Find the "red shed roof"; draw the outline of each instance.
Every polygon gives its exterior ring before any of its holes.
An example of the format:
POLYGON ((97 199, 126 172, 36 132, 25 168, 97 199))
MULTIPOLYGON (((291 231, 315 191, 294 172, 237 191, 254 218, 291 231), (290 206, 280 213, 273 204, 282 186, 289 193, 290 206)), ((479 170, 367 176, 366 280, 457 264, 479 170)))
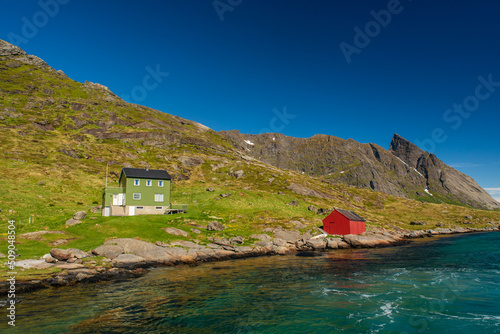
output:
POLYGON ((339 209, 335 209, 351 221, 356 221, 365 222, 365 219, 361 217, 355 213, 351 211, 347 210, 339 209))

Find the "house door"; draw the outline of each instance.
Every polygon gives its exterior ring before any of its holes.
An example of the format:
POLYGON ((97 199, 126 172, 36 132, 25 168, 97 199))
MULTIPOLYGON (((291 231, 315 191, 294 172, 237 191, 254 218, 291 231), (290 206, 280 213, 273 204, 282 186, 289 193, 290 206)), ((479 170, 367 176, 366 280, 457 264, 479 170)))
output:
POLYGON ((102 216, 108 217, 109 215, 110 217, 110 207, 104 207, 102 212, 102 216))
POLYGON ((126 194, 121 193, 119 194, 114 194, 113 197, 113 205, 123 205, 124 199, 124 195, 126 194))
POLYGON ((135 206, 129 206, 129 216, 134 216, 135 214, 135 206))

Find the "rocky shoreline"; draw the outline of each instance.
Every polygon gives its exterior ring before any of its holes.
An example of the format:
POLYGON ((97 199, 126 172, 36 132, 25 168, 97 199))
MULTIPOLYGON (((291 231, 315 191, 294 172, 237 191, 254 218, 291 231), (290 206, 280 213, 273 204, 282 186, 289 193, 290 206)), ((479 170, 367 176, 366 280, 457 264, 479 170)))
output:
MULTIPOLYGON (((41 269, 57 266, 63 270, 50 278, 42 280, 16 281, 16 293, 22 293, 46 288, 104 281, 127 279, 141 276, 148 272, 147 268, 185 264, 192 265, 196 263, 262 256, 291 254, 306 251, 324 252, 337 249, 360 248, 372 248, 394 246, 408 243, 410 239, 455 234, 500 231, 500 226, 481 229, 469 228, 441 228, 412 231, 399 229, 392 231, 381 229, 372 229, 360 235, 346 235, 338 238, 324 234, 312 236, 310 231, 302 234, 297 231, 285 230, 280 227, 263 231, 273 233, 274 238, 267 234, 251 235, 252 239, 260 240, 249 246, 241 246, 245 240, 241 237, 236 237, 229 240, 225 238, 212 238, 212 242, 207 245, 202 245, 189 241, 177 241, 167 245, 160 242, 154 244, 135 239, 127 238, 111 239, 88 253, 77 249, 53 249, 39 260, 23 260, 16 263, 20 267, 41 269), (104 257, 101 265, 91 258, 96 256, 104 257)), ((0 282, 0 295, 7 295, 11 282, 0 282)))

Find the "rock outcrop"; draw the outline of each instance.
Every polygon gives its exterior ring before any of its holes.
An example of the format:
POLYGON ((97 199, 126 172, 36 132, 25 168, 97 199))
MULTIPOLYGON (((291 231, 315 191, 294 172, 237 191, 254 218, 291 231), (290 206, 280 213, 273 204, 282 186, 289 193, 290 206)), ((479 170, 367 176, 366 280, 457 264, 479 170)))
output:
POLYGON ((173 259, 171 254, 166 249, 147 242, 130 238, 120 238, 116 239, 112 239, 105 242, 105 245, 116 245, 122 247, 124 253, 133 254, 141 257, 146 260, 153 261, 159 263, 163 263, 167 264, 171 263, 173 259))
POLYGON ((171 227, 167 227, 169 228, 163 228, 164 231, 172 235, 180 236, 189 237, 189 233, 180 229, 171 227))
POLYGON ((110 259, 113 259, 120 255, 124 253, 124 251, 123 247, 116 245, 102 245, 92 250, 92 253, 98 256, 103 256, 110 259))
POLYGON ((47 63, 38 57, 32 55, 28 55, 24 50, 5 41, 0 40, 0 57, 5 56, 16 56, 16 61, 30 65, 34 65, 48 67, 47 63))
POLYGON ((73 216, 73 219, 77 220, 81 220, 86 218, 87 214, 86 211, 80 211, 76 212, 73 216))
POLYGON ((19 47, 2 40, 0 40, 0 56, 5 56, 22 55, 26 55, 26 52, 19 47))
POLYGON ((73 248, 65 249, 61 249, 55 248, 50 250, 50 255, 54 258, 60 261, 66 261, 72 258, 81 259, 88 256, 89 255, 81 250, 73 248))
POLYGON ((123 268, 128 268, 137 267, 141 265, 147 261, 143 257, 131 254, 121 254, 119 255, 113 259, 112 264, 114 267, 123 268))
POLYGON ((361 235, 344 235, 343 240, 353 248, 366 248, 385 247, 400 244, 405 242, 404 236, 400 235, 393 235, 386 233, 382 234, 376 233, 365 233, 361 235))
POLYGON ((207 230, 212 231, 221 231, 225 228, 224 227, 221 223, 216 221, 211 221, 207 226, 207 230))

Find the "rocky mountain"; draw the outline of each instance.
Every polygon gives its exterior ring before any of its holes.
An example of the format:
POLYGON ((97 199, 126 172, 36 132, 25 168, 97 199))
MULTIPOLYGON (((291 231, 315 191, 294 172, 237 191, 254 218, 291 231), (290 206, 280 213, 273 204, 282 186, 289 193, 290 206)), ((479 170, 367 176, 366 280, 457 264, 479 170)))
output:
MULTIPOLYGON (((103 142, 116 140, 122 143, 129 143, 129 150, 136 142, 145 148, 135 149, 135 153, 123 153, 125 158, 129 158, 130 163, 148 150, 146 148, 151 147, 150 154, 157 149, 163 149, 174 151, 180 146, 187 145, 195 146, 208 152, 223 153, 230 147, 216 132, 201 124, 139 105, 127 103, 120 98, 103 85, 89 82, 80 83, 70 79, 61 71, 56 71, 36 56, 28 55, 20 48, 0 40, 0 94, 2 98, 0 116, 2 123, 15 133, 10 133, 10 140, 15 141, 18 136, 28 138, 35 136, 39 140, 59 134, 69 139, 51 142, 38 155, 50 159, 50 152, 55 151, 76 159, 92 159, 98 162, 104 161, 106 155, 102 145, 94 145, 96 141, 103 142)), ((114 148, 117 152, 128 150, 121 145, 114 148)), ((142 165, 148 164, 143 160, 142 165)))
POLYGON ((445 164, 432 153, 425 152, 399 135, 395 134, 391 142, 389 150, 397 157, 413 168, 420 172, 426 178, 427 188, 430 192, 438 193, 452 200, 471 205, 471 206, 495 209, 500 207, 499 203, 496 201, 469 176, 445 164))
POLYGON ((332 183, 343 183, 362 188, 367 188, 396 196, 413 198, 428 202, 466 204, 474 207, 494 209, 500 208, 499 204, 470 177, 445 164, 434 155, 424 151, 395 133, 389 151, 375 144, 362 144, 350 139, 346 140, 329 135, 318 135, 308 138, 294 138, 279 134, 245 135, 236 130, 231 131, 221 131, 222 135, 228 138, 235 147, 253 157, 280 168, 293 170, 321 178, 332 183))

